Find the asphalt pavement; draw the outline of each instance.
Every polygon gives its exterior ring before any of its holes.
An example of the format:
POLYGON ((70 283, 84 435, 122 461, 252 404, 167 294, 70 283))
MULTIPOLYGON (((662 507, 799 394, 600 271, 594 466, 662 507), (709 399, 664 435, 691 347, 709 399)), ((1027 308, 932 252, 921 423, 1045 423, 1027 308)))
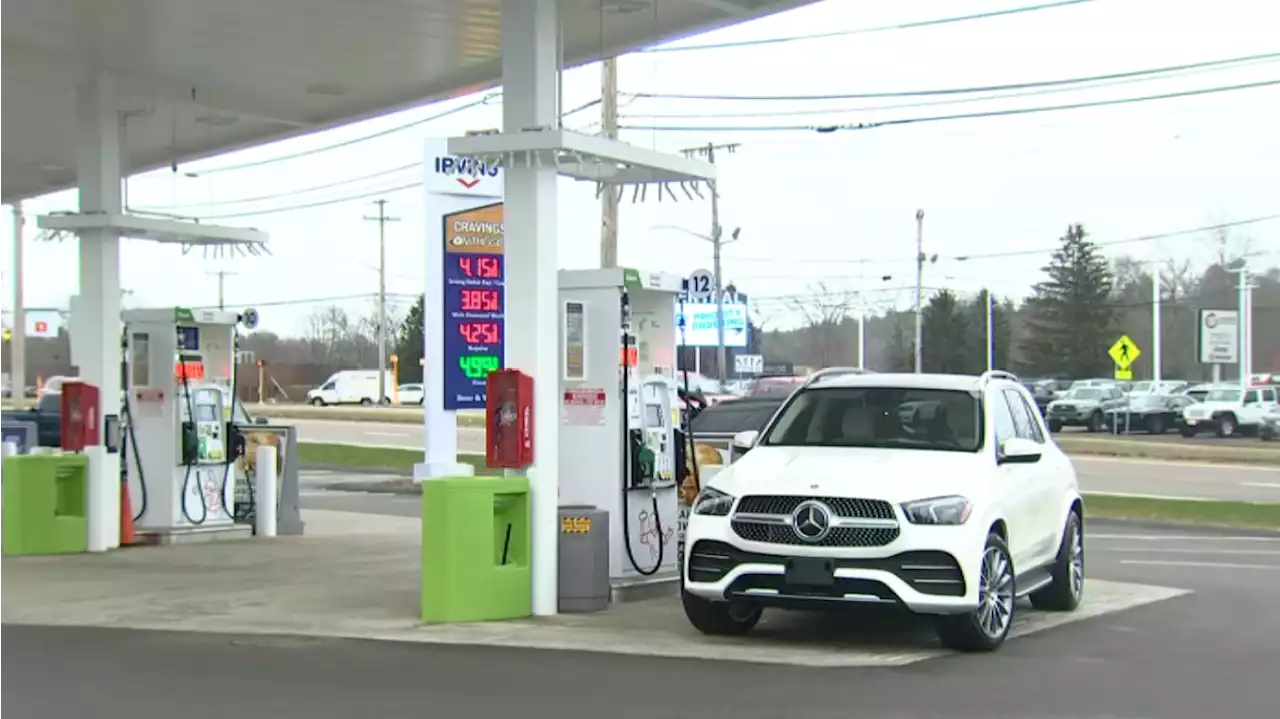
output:
MULTIPOLYGON (((1084 491, 1229 500, 1280 502, 1280 468, 1153 461, 1078 456, 1074 459, 1084 491)), ((416 449, 423 446, 423 429, 416 425, 378 423, 295 420, 301 441, 343 443, 416 449)), ((476 428, 458 428, 459 451, 465 453, 483 453, 483 430, 476 428)))
POLYGON ((645 719, 657 717, 864 717, 870 719, 1014 717, 1065 718, 1251 719, 1275 716, 1273 683, 1280 674, 1280 613, 1274 612, 1274 598, 1280 590, 1280 536, 1171 531, 1097 522, 1088 526, 1089 577, 1192 589, 1192 594, 1019 637, 994 655, 950 655, 900 667, 817 668, 541 649, 343 640, 322 638, 15 626, 4 626, 3 704, 21 717, 144 716, 176 711, 191 719, 236 716, 311 719, 358 716, 610 717, 645 719))

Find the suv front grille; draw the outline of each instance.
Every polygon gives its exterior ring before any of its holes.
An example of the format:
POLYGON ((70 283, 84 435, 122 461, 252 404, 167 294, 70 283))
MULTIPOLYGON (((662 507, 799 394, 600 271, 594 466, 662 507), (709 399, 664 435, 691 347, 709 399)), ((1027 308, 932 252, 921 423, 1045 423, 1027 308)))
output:
POLYGON ((772 495, 749 495, 741 498, 736 509, 736 513, 790 516, 802 502, 813 500, 821 502, 829 507, 840 518, 878 519, 897 519, 892 506, 888 501, 865 499, 829 497, 772 495))
POLYGON ((899 527, 835 527, 821 541, 812 542, 801 539, 789 525, 771 524, 734 520, 731 525, 736 535, 749 541, 789 545, 798 545, 820 547, 875 547, 884 546, 895 540, 899 535, 899 527))

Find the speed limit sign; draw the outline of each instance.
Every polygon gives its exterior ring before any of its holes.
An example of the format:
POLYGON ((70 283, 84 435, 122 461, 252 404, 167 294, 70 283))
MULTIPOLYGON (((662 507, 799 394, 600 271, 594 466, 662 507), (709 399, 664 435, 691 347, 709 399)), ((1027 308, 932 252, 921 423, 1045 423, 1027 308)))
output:
POLYGON ((709 270, 701 269, 693 272, 689 277, 687 281, 687 294, 689 299, 697 301, 706 301, 711 299, 714 293, 714 276, 709 270))

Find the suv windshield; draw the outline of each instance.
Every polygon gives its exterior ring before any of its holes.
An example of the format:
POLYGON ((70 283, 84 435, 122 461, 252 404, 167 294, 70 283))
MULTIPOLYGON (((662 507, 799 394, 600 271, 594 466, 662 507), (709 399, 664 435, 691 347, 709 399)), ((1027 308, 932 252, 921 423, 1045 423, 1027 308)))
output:
POLYGON ((1229 389, 1211 390, 1206 396, 1204 401, 1209 402, 1236 402, 1240 401, 1242 394, 1240 390, 1229 389))
POLYGON ((963 391, 910 388, 875 387, 871 388, 837 387, 806 390, 797 395, 786 407, 760 444, 770 446, 870 447, 976 452, 982 445, 982 413, 980 402, 973 394, 963 391))
POLYGON ((1104 395, 1103 390, 1096 388, 1078 388, 1070 391, 1068 397, 1072 399, 1101 399, 1104 395))

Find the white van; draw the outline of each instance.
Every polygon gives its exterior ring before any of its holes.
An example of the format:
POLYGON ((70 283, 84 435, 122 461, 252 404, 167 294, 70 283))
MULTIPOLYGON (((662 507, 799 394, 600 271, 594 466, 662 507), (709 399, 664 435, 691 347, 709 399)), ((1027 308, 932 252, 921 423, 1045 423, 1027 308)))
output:
MULTIPOLYGON (((332 375, 318 387, 309 391, 307 395, 307 402, 314 406, 322 406, 344 404, 374 405, 378 394, 378 370, 343 370, 332 375)), ((388 390, 393 379, 389 373, 387 376, 388 390)), ((382 403, 389 403, 389 398, 384 397, 382 403)))

